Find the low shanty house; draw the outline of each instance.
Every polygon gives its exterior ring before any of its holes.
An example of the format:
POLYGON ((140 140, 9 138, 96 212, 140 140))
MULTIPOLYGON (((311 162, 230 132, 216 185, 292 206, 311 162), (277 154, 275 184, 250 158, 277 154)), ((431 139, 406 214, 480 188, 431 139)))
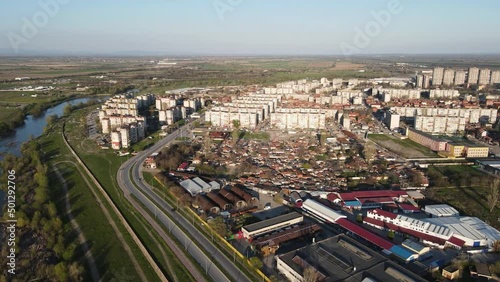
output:
POLYGON ((207 214, 210 213, 218 214, 220 212, 220 208, 215 204, 204 196, 202 195, 197 195, 194 202, 193 203, 193 207, 203 210, 203 212, 207 214))
POLYGON ((241 209, 246 207, 248 205, 247 204, 243 199, 232 193, 228 190, 224 189, 222 189, 219 191, 219 195, 220 195, 230 202, 232 203, 233 207, 235 207, 237 209, 241 209))
POLYGON ((237 195, 241 198, 250 206, 256 206, 258 203, 258 199, 254 196, 248 192, 244 190, 240 187, 236 186, 232 186, 231 188, 231 192, 237 195))
POLYGON ((217 192, 213 191, 210 192, 205 195, 219 206, 221 210, 230 210, 232 207, 232 205, 217 192))

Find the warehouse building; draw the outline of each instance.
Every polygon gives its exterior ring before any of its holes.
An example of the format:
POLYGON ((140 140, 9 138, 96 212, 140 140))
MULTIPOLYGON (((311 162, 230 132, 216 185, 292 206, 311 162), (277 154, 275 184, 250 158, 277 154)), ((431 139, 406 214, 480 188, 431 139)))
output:
POLYGON ((347 217, 339 212, 337 212, 330 208, 316 201, 311 199, 306 199, 303 203, 301 208, 305 211, 313 215, 323 221, 331 223, 335 223, 338 219, 342 218, 346 218, 347 217))
POLYGON ((319 281, 323 281, 327 282, 332 281, 381 281, 388 282, 411 281, 427 281, 419 276, 392 262, 385 257, 371 250, 352 239, 344 235, 339 235, 293 251, 292 251, 276 257, 278 271, 293 282, 303 282, 305 269, 311 269, 317 276, 319 281))
POLYGON ((262 235, 280 229, 300 223, 303 221, 303 216, 295 211, 291 213, 279 216, 259 222, 252 224, 244 226, 241 229, 244 238, 250 240, 254 237, 262 235))
POLYGON ((455 216, 459 216, 459 212, 454 208, 448 205, 444 204, 438 204, 434 205, 428 205, 423 208, 423 210, 426 214, 431 216, 434 217, 442 217, 455 216))

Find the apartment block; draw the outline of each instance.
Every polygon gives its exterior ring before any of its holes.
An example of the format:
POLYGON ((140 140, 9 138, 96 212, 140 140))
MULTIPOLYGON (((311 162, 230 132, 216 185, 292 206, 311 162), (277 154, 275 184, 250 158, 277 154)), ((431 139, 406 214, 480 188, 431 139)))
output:
POLYGON ((466 119, 464 118, 449 117, 429 116, 416 116, 414 123, 414 128, 421 131, 431 133, 435 133, 454 134, 458 132, 462 132, 465 131, 466 119))
POLYGON ((491 71, 488 69, 481 69, 479 75, 479 80, 478 84, 481 85, 488 85, 490 82, 491 75, 491 71))
POLYGON ((270 125, 277 128, 284 129, 324 129, 326 124, 326 113, 324 110, 316 109, 304 109, 296 108, 292 109, 284 108, 280 108, 282 109, 277 109, 275 113, 270 113, 270 125))
POLYGON ((459 70, 455 72, 454 86, 455 85, 464 85, 466 81, 466 72, 463 70, 459 70))
POLYGON ((475 67, 471 67, 473 68, 469 68, 468 72, 468 76, 467 83, 470 84, 478 84, 479 78, 479 68, 475 67))
POLYGON ((386 111, 385 123, 390 130, 392 130, 399 127, 400 120, 400 116, 397 112, 393 111, 388 111, 387 113, 386 111))
POLYGON ((500 70, 495 70, 497 71, 492 71, 491 75, 490 84, 496 84, 500 83, 500 70))
POLYGON ((445 85, 453 85, 455 76, 455 71, 452 69, 446 69, 444 72, 443 76, 443 80, 442 84, 445 85))
POLYGON ((460 94, 458 90, 448 90, 438 89, 434 89, 429 91, 429 97, 430 99, 449 98, 455 98, 460 96, 460 94))
POLYGON ((444 72, 444 68, 440 67, 435 67, 433 71, 433 85, 442 85, 443 83, 444 72))
POLYGON ((386 88, 378 90, 379 94, 386 95, 384 94, 389 94, 390 98, 389 100, 392 99, 399 99, 403 98, 410 99, 420 99, 421 97, 421 90, 407 89, 393 89, 386 88))

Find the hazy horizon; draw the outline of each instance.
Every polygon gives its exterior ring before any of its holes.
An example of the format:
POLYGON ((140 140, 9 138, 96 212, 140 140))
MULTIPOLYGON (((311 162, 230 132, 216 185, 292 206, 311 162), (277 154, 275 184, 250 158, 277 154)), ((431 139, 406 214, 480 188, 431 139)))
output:
POLYGON ((275 0, 271 2, 262 2, 243 0, 218 0, 198 1, 152 0, 145 2, 50 0, 27 2, 4 1, 0 3, 2 10, 7 11, 0 20, 0 55, 7 56, 169 56, 317 56, 354 55, 422 55, 447 54, 500 55, 500 36, 496 30, 500 20, 496 13, 500 7, 500 2, 480 1, 412 1, 408 0, 339 2, 320 2, 275 0))

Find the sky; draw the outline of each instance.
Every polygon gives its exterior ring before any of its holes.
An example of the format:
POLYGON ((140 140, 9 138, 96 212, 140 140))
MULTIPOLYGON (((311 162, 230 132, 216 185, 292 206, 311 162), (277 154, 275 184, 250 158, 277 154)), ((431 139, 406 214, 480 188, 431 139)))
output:
POLYGON ((65 55, 349 55, 364 54, 461 54, 500 53, 500 15, 500 1, 478 0, 358 0, 354 1, 326 0, 109 0, 1 0, 0 5, 0 55, 60 54, 65 55))

